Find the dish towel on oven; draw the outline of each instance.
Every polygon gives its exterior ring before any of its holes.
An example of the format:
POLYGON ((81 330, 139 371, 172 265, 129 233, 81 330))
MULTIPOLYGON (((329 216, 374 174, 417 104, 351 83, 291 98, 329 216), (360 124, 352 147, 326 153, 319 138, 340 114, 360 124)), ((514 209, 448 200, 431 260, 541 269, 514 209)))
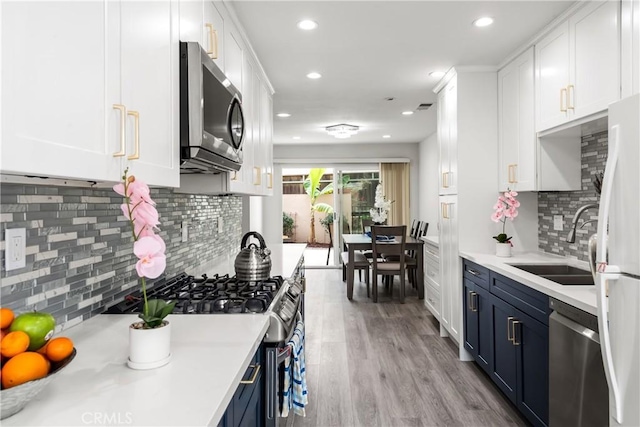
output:
POLYGON ((305 416, 305 407, 308 402, 306 375, 304 343, 305 339, 304 324, 302 321, 298 321, 295 328, 293 336, 286 344, 291 348, 291 354, 285 361, 285 366, 283 390, 283 403, 281 413, 281 417, 286 417, 292 408, 295 415, 305 416))

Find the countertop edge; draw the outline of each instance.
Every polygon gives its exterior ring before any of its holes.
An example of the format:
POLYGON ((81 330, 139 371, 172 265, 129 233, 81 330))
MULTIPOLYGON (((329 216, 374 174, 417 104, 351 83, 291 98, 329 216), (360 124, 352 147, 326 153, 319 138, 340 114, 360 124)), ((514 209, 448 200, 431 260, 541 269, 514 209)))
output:
POLYGON ((459 256, 482 265, 495 272, 518 282, 530 288, 580 309, 593 315, 597 315, 597 310, 595 290, 595 286, 564 286, 511 266, 509 263, 537 264, 546 263, 569 264, 588 269, 588 265, 584 262, 541 253, 525 254, 516 254, 511 258, 500 258, 493 255, 460 251, 459 256))

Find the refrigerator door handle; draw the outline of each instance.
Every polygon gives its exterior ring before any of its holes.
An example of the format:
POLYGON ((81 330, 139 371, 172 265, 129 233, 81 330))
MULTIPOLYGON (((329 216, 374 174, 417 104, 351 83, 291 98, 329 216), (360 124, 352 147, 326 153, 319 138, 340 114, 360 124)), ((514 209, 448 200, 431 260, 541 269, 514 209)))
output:
POLYGON ((610 334, 608 324, 609 323, 606 291, 607 281, 614 281, 605 275, 598 273, 596 282, 595 280, 597 299, 597 311, 599 334, 601 342, 601 350, 605 375, 611 392, 612 400, 610 403, 610 410, 613 417, 618 423, 623 424, 623 419, 622 400, 611 353, 611 349, 610 334))
POLYGON ((610 210, 611 198, 614 185, 614 177, 617 167, 619 152, 619 124, 611 126, 609 136, 610 152, 608 156, 603 179, 598 218, 597 235, 597 253, 596 257, 597 267, 597 271, 604 272, 607 265, 607 242, 608 222, 610 210))

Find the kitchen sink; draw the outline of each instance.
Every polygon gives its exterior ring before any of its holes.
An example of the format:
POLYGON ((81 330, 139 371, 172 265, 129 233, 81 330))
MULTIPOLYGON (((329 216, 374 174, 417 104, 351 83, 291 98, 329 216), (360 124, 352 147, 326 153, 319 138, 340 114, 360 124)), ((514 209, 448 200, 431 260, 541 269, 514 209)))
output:
POLYGON ((561 264, 540 264, 536 265, 526 264, 512 264, 512 266, 536 275, 563 285, 594 285, 592 274, 587 270, 582 269, 567 265, 561 264))

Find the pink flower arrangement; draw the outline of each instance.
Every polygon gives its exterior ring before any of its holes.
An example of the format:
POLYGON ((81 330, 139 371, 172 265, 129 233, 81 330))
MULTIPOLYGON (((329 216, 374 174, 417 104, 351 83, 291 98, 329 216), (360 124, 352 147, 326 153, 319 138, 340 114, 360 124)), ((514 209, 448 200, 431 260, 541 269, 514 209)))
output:
POLYGON ((148 329, 160 326, 167 315, 172 312, 175 303, 168 304, 160 300, 147 300, 146 287, 146 278, 155 279, 163 273, 166 267, 166 247, 162 238, 155 233, 159 224, 159 215, 155 206, 155 202, 151 199, 149 187, 143 182, 137 179, 132 175, 127 177, 128 169, 126 169, 122 177, 123 181, 113 187, 114 191, 124 197, 125 201, 121 206, 121 211, 130 224, 134 239, 133 251, 137 258, 136 271, 141 280, 144 301, 143 312, 139 315, 148 329))
POLYGON ((517 192, 509 189, 498 197, 497 203, 493 206, 494 212, 491 216, 491 219, 495 222, 502 222, 503 226, 502 233, 492 237, 500 243, 507 243, 511 244, 511 236, 508 237, 505 231, 506 220, 509 219, 513 221, 518 214, 517 208, 520 206, 520 202, 516 200, 517 192))

